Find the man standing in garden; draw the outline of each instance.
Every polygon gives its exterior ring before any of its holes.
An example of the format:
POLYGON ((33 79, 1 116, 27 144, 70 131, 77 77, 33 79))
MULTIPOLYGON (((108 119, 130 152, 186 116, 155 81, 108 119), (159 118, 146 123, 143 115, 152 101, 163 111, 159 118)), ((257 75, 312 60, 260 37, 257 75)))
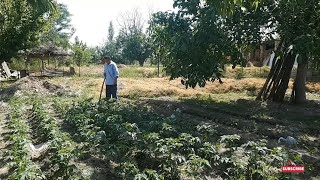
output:
POLYGON ((117 92, 117 83, 119 75, 119 71, 117 67, 116 63, 113 62, 110 57, 105 57, 103 58, 104 62, 104 74, 106 85, 106 95, 107 99, 110 99, 111 97, 115 99, 118 99, 117 92))

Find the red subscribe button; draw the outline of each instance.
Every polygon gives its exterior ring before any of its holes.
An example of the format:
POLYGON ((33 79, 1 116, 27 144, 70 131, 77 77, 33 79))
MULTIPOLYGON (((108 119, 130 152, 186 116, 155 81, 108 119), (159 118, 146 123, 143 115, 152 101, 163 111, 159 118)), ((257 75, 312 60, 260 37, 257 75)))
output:
POLYGON ((282 172, 285 173, 304 173, 305 171, 305 170, 304 166, 286 166, 282 167, 282 172))

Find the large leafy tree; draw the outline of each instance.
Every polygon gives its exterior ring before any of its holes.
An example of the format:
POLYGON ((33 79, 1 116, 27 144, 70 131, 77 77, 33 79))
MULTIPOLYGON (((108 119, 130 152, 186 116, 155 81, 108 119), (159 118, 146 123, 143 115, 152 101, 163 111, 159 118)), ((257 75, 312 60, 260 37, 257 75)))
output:
POLYGON ((319 2, 315 1, 298 0, 290 1, 286 0, 244 1, 208 1, 193 0, 189 1, 175 0, 173 5, 179 9, 177 13, 169 12, 161 12, 154 15, 152 23, 150 27, 154 41, 154 45, 160 55, 164 57, 165 61, 163 63, 168 74, 173 78, 181 77, 185 79, 185 83, 186 87, 204 86, 207 81, 218 79, 222 76, 221 69, 224 63, 240 64, 244 62, 242 57, 248 48, 258 45, 262 40, 273 40, 275 35, 280 36, 281 42, 275 56, 277 60, 273 67, 264 87, 257 99, 269 99, 280 102, 283 101, 287 90, 294 61, 298 57, 298 71, 293 93, 292 100, 296 102, 301 102, 305 101, 305 77, 307 68, 307 62, 312 61, 317 61, 319 52, 319 41, 320 37, 319 28, 319 2))
POLYGON ((143 66, 144 62, 151 56, 151 48, 148 39, 147 35, 145 34, 143 30, 144 22, 141 13, 136 9, 131 12, 127 12, 127 13, 122 15, 122 20, 119 22, 121 27, 120 32, 117 38, 117 42, 121 55, 121 56, 125 61, 127 63, 133 63, 134 61, 138 61, 140 66, 143 66))
POLYGON ((2 0, 0 4, 0 57, 1 61, 5 60, 9 61, 10 59, 16 55, 19 50, 23 50, 34 47, 39 45, 39 38, 44 28, 45 30, 48 25, 48 19, 50 19, 55 10, 56 5, 54 1, 48 0, 17 0, 13 1, 9 0, 2 0))
POLYGON ((42 34, 41 43, 43 46, 52 47, 61 47, 65 49, 69 48, 70 44, 69 40, 74 33, 74 29, 71 24, 71 15, 66 5, 62 4, 58 4, 57 10, 53 15, 51 26, 49 26, 47 31, 46 31, 42 34))
MULTIPOLYGON (((229 29, 230 24, 233 20, 226 21, 220 9, 224 4, 220 6, 212 5, 204 1, 197 0, 187 1, 176 0, 173 5, 178 8, 178 12, 160 12, 155 14, 149 28, 153 41, 152 43, 155 50, 156 56, 161 57, 165 70, 171 77, 171 79, 182 77, 186 87, 205 86, 208 81, 214 81, 218 78, 221 83, 222 69, 225 63, 229 62, 235 64, 243 63, 240 44, 238 39, 245 39, 241 35, 233 34, 237 29, 229 29)), ((246 37, 250 37, 249 33, 246 37)))
POLYGON ((118 40, 119 43, 121 47, 121 56, 126 62, 130 64, 134 62, 136 60, 138 61, 140 66, 143 66, 145 61, 151 56, 151 48, 148 42, 146 35, 142 33, 133 33, 135 34, 125 35, 119 35, 118 40))

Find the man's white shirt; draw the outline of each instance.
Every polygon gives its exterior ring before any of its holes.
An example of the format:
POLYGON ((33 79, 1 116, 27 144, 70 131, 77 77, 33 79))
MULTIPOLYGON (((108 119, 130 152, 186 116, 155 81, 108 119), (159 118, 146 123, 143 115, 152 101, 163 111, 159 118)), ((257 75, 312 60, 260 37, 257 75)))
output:
POLYGON ((105 68, 104 66, 106 77, 106 85, 116 85, 114 84, 116 77, 119 77, 119 71, 117 67, 116 62, 115 64, 112 60, 111 62, 108 66, 108 64, 105 64, 105 68))

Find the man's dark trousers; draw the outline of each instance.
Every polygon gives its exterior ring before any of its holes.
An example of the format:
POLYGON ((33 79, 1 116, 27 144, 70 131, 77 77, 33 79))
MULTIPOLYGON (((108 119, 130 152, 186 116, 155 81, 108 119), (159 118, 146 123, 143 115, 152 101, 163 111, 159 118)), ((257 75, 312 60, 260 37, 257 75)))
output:
POLYGON ((110 99, 111 97, 115 99, 118 99, 117 92, 117 85, 106 85, 106 95, 107 99, 110 99))

